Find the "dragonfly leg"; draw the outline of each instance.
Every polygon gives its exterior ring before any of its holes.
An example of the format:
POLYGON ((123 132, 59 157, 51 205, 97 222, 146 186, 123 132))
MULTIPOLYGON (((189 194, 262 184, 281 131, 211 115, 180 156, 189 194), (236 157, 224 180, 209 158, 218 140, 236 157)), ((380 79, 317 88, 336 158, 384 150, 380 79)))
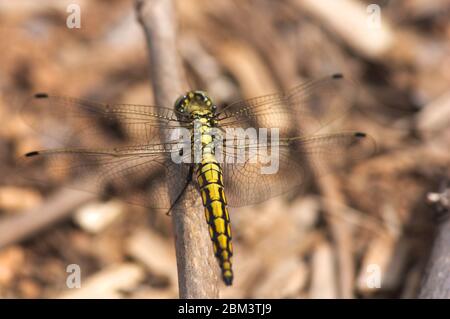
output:
POLYGON ((170 214, 172 210, 182 198, 187 188, 191 182, 194 169, 194 165, 191 165, 189 170, 188 175, 186 178, 186 182, 182 190, 165 215, 169 216, 172 214, 170 214))

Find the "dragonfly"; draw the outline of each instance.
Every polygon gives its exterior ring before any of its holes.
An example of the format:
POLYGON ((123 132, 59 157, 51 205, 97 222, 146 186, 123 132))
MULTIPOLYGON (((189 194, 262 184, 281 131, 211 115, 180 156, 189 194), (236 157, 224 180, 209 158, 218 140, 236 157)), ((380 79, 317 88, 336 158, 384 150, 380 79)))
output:
MULTIPOLYGON (((322 131, 348 110, 353 98, 354 85, 341 74, 333 74, 322 78, 307 81, 286 91, 234 102, 219 108, 210 96, 202 91, 189 91, 176 100, 173 107, 142 105, 101 103, 88 100, 38 93, 23 107, 22 116, 31 127, 63 144, 63 147, 29 151, 23 158, 27 165, 45 165, 58 176, 73 177, 88 176, 90 181, 81 187, 89 191, 119 194, 126 197, 129 202, 157 209, 177 209, 179 203, 189 198, 201 197, 213 249, 226 285, 231 285, 233 281, 232 259, 233 253, 229 208, 255 204, 299 188, 314 179, 328 173, 332 173, 343 167, 342 163, 352 163, 372 155, 377 149, 373 138, 364 132, 350 131, 330 133, 322 131), (246 135, 251 129, 257 132, 256 139, 246 135), (271 171, 267 173, 268 163, 277 163, 271 171), (230 135, 234 129, 246 134, 230 135)), ((49 177, 45 170, 39 169, 30 179, 48 182, 49 177)))

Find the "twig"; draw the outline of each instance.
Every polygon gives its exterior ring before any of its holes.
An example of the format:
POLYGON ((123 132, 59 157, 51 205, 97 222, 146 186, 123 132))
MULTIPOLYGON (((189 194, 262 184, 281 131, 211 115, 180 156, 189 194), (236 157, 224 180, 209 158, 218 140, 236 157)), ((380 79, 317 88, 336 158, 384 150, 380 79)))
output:
POLYGON ((339 36, 353 49, 357 52, 366 57, 374 59, 380 59, 390 51, 395 43, 395 36, 386 18, 382 16, 383 20, 370 22, 370 17, 377 17, 378 12, 373 12, 369 7, 365 7, 362 3, 352 0, 333 1, 333 0, 318 1, 310 0, 294 0, 293 3, 319 20, 331 31, 339 36))
POLYGON ((55 296, 56 298, 71 299, 108 298, 119 298, 123 296, 123 292, 131 289, 138 285, 145 277, 145 271, 141 266, 128 262, 112 265, 87 278, 86 280, 79 289, 65 289, 62 294, 55 296))
MULTIPOLYGON (((203 208, 199 196, 193 203, 182 203, 183 207, 174 211, 172 216, 175 236, 175 243, 178 271, 179 294, 181 298, 217 298, 219 281, 218 270, 202 212, 203 208)), ((180 64, 176 46, 176 29, 174 11, 174 5, 172 0, 136 0, 137 15, 144 30, 149 52, 149 61, 151 68, 151 76, 156 104, 165 106, 172 105, 184 87, 180 72, 180 64)), ((180 176, 180 184, 184 181, 186 177, 180 176)), ((179 194, 171 194, 172 198, 179 194)))
POLYGON ((440 194, 430 194, 428 199, 436 204, 438 216, 441 222, 439 223, 435 240, 426 273, 422 283, 419 298, 427 299, 432 298, 446 299, 450 298, 450 220, 449 216, 450 210, 450 190, 446 184, 440 194))
POLYGON ((345 199, 338 184, 338 180, 332 174, 318 179, 318 184, 321 190, 321 192, 327 200, 324 202, 325 210, 335 215, 327 215, 326 218, 329 224, 332 235, 336 243, 336 255, 339 272, 339 289, 338 294, 340 298, 348 299, 353 298, 353 287, 355 275, 355 271, 352 256, 352 234, 351 229, 352 227, 341 218, 337 218, 344 214, 342 207, 345 202, 345 199))
POLYGON ((0 248, 4 247, 8 245, 28 238, 34 234, 55 223, 69 217, 73 213, 74 209, 90 200, 97 198, 96 194, 70 189, 63 189, 53 195, 44 203, 38 207, 26 211, 15 217, 4 219, 0 222, 0 248))

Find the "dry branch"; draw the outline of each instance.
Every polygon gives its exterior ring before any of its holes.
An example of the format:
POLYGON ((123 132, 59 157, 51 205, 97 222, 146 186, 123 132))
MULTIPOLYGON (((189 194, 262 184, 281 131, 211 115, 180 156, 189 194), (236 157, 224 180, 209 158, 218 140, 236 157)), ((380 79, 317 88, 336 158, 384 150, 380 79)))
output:
POLYGON ((121 264, 113 265, 101 271, 86 279, 86 282, 82 284, 81 288, 77 289, 67 289, 60 295, 56 297, 60 298, 67 299, 112 298, 118 298, 122 297, 121 292, 128 290, 134 287, 145 278, 145 273, 141 266, 131 263, 123 263, 121 264))
MULTIPOLYGON (((184 206, 173 211, 172 217, 174 227, 178 274, 179 292, 181 298, 218 298, 218 268, 215 261, 202 212, 203 208, 198 198, 195 202, 181 204, 184 206)), ((149 52, 149 61, 151 69, 151 76, 156 104, 165 106, 172 105, 185 86, 180 72, 181 66, 177 52, 176 41, 176 27, 173 0, 138 0, 136 6, 138 17, 144 30, 149 52)), ((187 176, 179 176, 181 184, 187 176)), ((174 198, 179 194, 170 194, 174 198)))
POLYGON ((394 34, 389 24, 385 19, 380 21, 379 25, 371 27, 370 22, 370 11, 362 3, 352 0, 333 1, 333 0, 318 1, 310 0, 295 0, 294 3, 307 12, 308 12, 326 25, 328 29, 340 36, 350 47, 364 56, 375 59, 382 58, 392 47, 394 43, 394 34))
POLYGON ((327 199, 324 204, 325 210, 330 213, 325 217, 330 227, 331 232, 336 244, 336 250, 337 266, 339 273, 339 284, 337 293, 340 298, 348 299, 353 298, 353 285, 355 277, 355 269, 352 257, 352 227, 341 218, 335 218, 344 216, 344 211, 341 206, 346 203, 345 198, 339 186, 339 183, 336 177, 332 175, 328 175, 318 179, 318 184, 324 197, 327 199))
POLYGON ((64 189, 51 196, 48 200, 38 207, 28 210, 17 216, 4 219, 0 222, 0 248, 4 247, 10 244, 26 239, 40 231, 52 225, 57 222, 69 217, 73 213, 75 208, 97 197, 95 194, 86 192, 78 191, 71 189, 64 189))

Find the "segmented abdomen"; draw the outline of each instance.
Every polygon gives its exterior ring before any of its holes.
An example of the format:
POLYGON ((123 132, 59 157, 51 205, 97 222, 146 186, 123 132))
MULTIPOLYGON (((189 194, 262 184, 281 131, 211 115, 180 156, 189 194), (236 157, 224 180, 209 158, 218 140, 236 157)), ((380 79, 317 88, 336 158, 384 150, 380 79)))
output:
POLYGON ((231 231, 230 222, 224 190, 222 174, 222 169, 212 154, 205 154, 201 164, 198 165, 197 172, 197 179, 201 194, 204 207, 206 220, 208 224, 210 236, 213 243, 213 247, 215 255, 218 259, 222 272, 223 279, 226 285, 231 285, 233 278, 232 265, 231 258, 233 253, 231 239, 231 231))

